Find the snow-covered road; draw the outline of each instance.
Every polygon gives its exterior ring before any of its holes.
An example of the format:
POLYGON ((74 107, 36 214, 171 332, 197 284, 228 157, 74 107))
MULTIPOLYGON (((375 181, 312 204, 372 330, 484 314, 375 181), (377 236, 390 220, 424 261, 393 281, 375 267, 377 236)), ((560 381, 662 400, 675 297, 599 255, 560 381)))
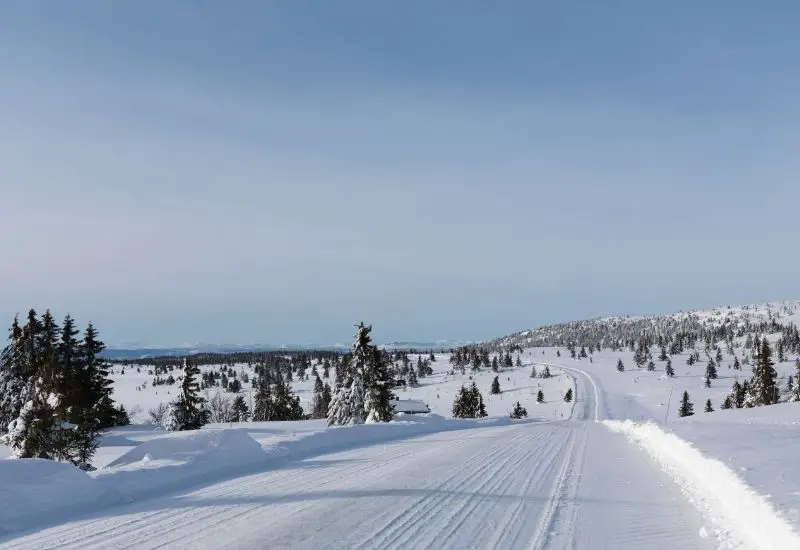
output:
POLYGON ((639 449, 593 420, 603 415, 602 391, 596 391, 586 376, 576 371, 578 398, 572 419, 445 432, 286 463, 282 468, 205 487, 197 491, 116 507, 93 516, 4 541, 3 548, 18 549, 73 548, 77 549, 138 548, 306 548, 385 549, 389 548, 584 549, 714 549, 713 542, 699 536, 703 526, 699 513, 683 498, 677 486, 639 449))

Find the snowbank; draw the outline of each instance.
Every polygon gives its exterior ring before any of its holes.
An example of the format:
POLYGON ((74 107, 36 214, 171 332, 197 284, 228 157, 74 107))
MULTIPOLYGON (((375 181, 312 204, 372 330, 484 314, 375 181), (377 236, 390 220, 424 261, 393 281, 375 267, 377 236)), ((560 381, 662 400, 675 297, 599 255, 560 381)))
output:
POLYGON ((161 437, 144 442, 130 450, 94 474, 96 481, 114 491, 126 502, 194 485, 203 482, 236 474, 264 464, 267 458, 260 444, 244 431, 232 429, 167 433, 161 437))
POLYGON ((674 434, 668 433, 653 423, 636 423, 629 420, 621 421, 606 420, 602 423, 613 431, 625 434, 632 441, 644 448, 681 487, 684 493, 707 517, 713 526, 721 548, 752 548, 762 550, 784 550, 790 548, 800 548, 800 537, 789 524, 764 497, 757 494, 720 461, 706 457, 691 445, 674 434))
POLYGON ((109 496, 101 485, 94 482, 92 478, 84 472, 68 464, 39 459, 0 459, 0 533, 5 533, 24 528, 38 517, 46 516, 52 520, 57 520, 79 508, 109 501, 109 496))

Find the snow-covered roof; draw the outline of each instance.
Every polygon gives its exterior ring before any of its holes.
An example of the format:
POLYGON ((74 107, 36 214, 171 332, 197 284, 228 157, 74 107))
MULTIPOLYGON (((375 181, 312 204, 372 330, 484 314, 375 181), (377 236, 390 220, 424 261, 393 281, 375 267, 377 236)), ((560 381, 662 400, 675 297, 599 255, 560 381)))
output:
POLYGON ((429 408, 424 401, 420 400, 406 399, 408 400, 397 400, 393 401, 393 407, 395 412, 401 413, 425 413, 429 412, 429 408))

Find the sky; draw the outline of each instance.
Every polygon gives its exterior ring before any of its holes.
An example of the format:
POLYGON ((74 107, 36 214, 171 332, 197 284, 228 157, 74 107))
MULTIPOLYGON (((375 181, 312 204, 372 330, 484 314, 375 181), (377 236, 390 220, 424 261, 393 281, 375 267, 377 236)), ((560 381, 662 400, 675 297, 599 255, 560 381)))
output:
POLYGON ((373 324, 375 340, 483 340, 543 324, 610 314, 643 314, 799 297, 798 223, 800 151, 800 3, 735 0, 502 2, 245 1, 50 2, 14 0, 0 4, 0 320, 34 308, 93 322, 110 345, 176 345, 189 342, 299 344, 348 342, 358 321, 373 324))

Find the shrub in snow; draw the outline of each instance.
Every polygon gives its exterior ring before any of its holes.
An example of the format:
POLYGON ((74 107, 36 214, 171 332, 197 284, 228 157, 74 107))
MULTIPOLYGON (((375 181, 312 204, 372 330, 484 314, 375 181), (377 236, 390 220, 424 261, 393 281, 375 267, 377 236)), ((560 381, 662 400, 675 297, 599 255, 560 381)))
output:
POLYGON ((521 406, 519 402, 516 402, 515 408, 511 411, 510 416, 511 419, 519 419, 524 418, 528 416, 527 412, 525 408, 521 406))
POLYGON ((564 401, 568 403, 572 401, 573 399, 573 392, 572 388, 569 388, 565 394, 564 397, 564 401))

